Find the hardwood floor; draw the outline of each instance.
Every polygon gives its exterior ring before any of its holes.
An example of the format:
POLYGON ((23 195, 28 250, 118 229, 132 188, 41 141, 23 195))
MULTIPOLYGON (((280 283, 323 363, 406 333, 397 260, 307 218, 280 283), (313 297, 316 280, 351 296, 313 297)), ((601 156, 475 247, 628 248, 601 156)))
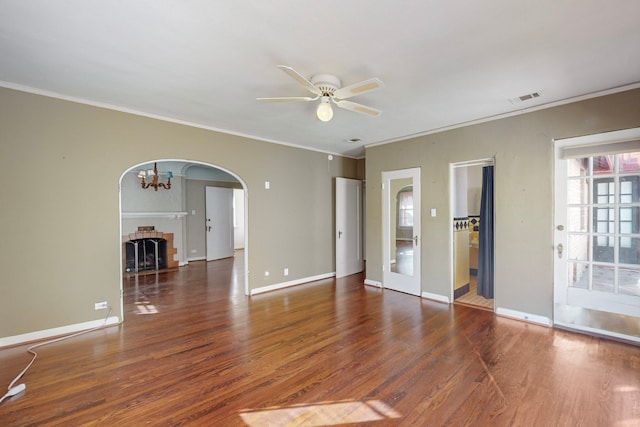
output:
MULTIPOLYGON (((38 349, 39 357, 25 376, 26 391, 0 404, 0 426, 84 425, 127 426, 150 425, 291 426, 330 425, 417 426, 628 426, 640 424, 640 348, 630 345, 496 317, 493 313, 458 305, 447 305, 392 291, 364 286, 362 275, 320 281, 250 297, 243 296, 242 256, 232 260, 193 263, 176 271, 125 280, 125 323, 38 349)), ((30 359, 23 346, 0 350, 0 383, 8 384, 30 359)))

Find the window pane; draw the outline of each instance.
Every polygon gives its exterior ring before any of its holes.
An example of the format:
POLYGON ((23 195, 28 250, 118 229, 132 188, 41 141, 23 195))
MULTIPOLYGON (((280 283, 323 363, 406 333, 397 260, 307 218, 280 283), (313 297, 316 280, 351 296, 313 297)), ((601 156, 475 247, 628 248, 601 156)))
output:
POLYGON ((633 172, 640 171, 640 152, 636 152, 634 153, 624 153, 618 155, 618 159, 620 167, 620 172, 626 173, 627 172, 633 172))
POLYGON ((589 158, 580 158, 578 159, 571 159, 567 160, 567 167, 568 177, 586 176, 588 171, 588 166, 589 158))
POLYGON ((639 227, 639 219, 640 207, 620 207, 619 210, 619 233, 633 233, 635 234, 640 232, 639 227))
POLYGON ((619 237, 619 263, 626 264, 640 265, 640 258, 638 248, 640 247, 639 243, 639 238, 635 237, 625 237, 619 237))
POLYGON ((592 289, 594 290, 606 292, 614 292, 614 269, 613 267, 594 265, 593 268, 593 280, 592 289))
POLYGON ((626 176, 619 178, 620 190, 619 203, 635 203, 639 202, 639 186, 640 176, 626 176))
POLYGON ((620 221, 631 221, 632 217, 632 210, 638 208, 620 208, 619 211, 619 217, 620 221))
POLYGON ((582 207, 572 207, 568 209, 568 223, 567 227, 569 232, 588 232, 588 208, 582 207))
POLYGON ((567 255, 569 260, 585 261, 589 261, 589 239, 587 235, 583 235, 569 234, 568 239, 568 248, 567 255))
POLYGON ((634 269, 623 268, 619 268, 619 294, 640 296, 640 270, 634 269))
POLYGON ((584 289, 588 289, 589 279, 589 264, 579 263, 569 263, 568 267, 569 269, 568 279, 569 281, 569 287, 572 287, 584 289))
POLYGON ((615 187, 614 183, 613 178, 601 178, 597 179, 594 179, 594 189, 593 200, 595 204, 611 204, 615 203, 615 187))
POLYGON ((605 174, 609 174, 613 173, 614 161, 614 155, 605 155, 593 157, 593 175, 605 174))
POLYGON ((588 180, 583 178, 579 179, 572 179, 568 180, 567 195, 567 202, 569 205, 580 204, 587 204, 589 199, 588 197, 589 191, 588 180))
POLYGON ((609 236, 594 236, 593 241, 593 260, 599 262, 614 262, 614 254, 613 250, 614 238, 609 236))

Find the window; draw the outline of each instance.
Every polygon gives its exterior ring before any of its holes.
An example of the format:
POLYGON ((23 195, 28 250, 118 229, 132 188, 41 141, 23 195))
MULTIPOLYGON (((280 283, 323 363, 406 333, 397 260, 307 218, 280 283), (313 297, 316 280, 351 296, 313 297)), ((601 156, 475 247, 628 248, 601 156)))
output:
POLYGON ((413 191, 412 187, 404 187, 398 194, 398 227, 413 227, 413 191))

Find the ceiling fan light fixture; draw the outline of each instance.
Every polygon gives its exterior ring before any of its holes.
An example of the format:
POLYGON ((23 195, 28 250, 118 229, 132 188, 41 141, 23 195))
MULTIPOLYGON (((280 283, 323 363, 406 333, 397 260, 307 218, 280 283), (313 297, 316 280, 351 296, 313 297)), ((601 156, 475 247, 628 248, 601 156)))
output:
POLYGON ((322 96, 320 104, 319 104, 316 112, 318 119, 324 122, 327 122, 331 120, 333 116, 333 111, 331 106, 329 96, 322 96))

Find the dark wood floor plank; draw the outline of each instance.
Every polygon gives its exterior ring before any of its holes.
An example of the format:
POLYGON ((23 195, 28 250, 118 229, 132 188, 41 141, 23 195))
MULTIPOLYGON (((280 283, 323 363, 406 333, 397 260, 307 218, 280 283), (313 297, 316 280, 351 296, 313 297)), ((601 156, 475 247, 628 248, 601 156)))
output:
MULTIPOLYGON (((125 323, 38 349, 39 358, 23 379, 28 390, 0 404, 0 426, 56 425, 222 425, 226 426, 301 425, 446 425, 537 426, 574 425, 595 426, 640 424, 640 348, 631 345, 496 317, 493 313, 463 306, 447 305, 400 293, 364 286, 361 274, 337 280, 329 279, 250 297, 243 296, 243 282, 232 278, 243 275, 242 258, 195 263, 179 270, 125 279, 125 323)), ((23 346, 0 350, 0 381, 7 385, 30 359, 23 346)))

